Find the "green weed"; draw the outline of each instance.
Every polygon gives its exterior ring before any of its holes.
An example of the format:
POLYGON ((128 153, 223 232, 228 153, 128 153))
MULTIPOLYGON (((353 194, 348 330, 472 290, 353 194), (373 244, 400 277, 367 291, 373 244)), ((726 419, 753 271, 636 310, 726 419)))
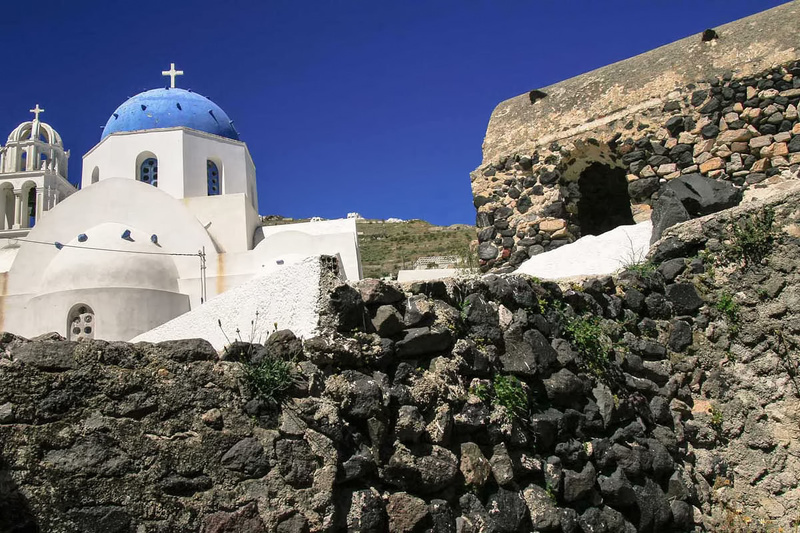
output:
POLYGON ((612 362, 610 357, 611 341, 602 328, 599 318, 591 315, 582 315, 568 320, 565 326, 565 336, 579 353, 585 365, 590 372, 599 378, 603 379, 607 377, 612 362))
POLYGON ((491 390, 487 385, 483 384, 478 384, 469 388, 469 392, 480 399, 483 402, 487 402, 490 398, 491 394, 491 390))
POLYGON ((657 268, 656 264, 651 261, 638 261, 640 262, 626 263, 628 264, 623 263, 623 269, 627 271, 637 273, 642 276, 646 276, 656 271, 657 268))
POLYGON ((254 396, 272 405, 278 405, 285 399, 296 380, 293 363, 266 354, 258 363, 243 362, 244 379, 254 396))
POLYGON ((742 260, 745 267, 759 264, 771 251, 774 239, 773 227, 774 219, 774 210, 767 208, 762 212, 749 215, 732 224, 730 231, 730 244, 727 251, 732 258, 742 260))
POLYGON ((509 415, 520 418, 527 416, 528 412, 528 400, 527 395, 520 380, 513 376, 505 376, 500 374, 496 374, 493 381, 494 397, 494 402, 499 405, 505 408, 509 415))
POLYGON ((740 322, 740 308, 733 295, 726 291, 722 291, 717 300, 715 307, 727 320, 731 333, 735 335, 738 331, 740 322))
POLYGON ((711 413, 711 419, 710 424, 713 430, 720 436, 722 432, 723 417, 722 413, 716 406, 712 405, 710 415, 711 413))

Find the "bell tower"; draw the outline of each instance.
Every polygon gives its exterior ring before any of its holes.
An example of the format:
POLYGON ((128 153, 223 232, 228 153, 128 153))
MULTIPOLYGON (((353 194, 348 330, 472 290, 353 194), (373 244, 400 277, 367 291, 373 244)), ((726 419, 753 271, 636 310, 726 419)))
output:
POLYGON ((41 216, 62 200, 77 190, 67 179, 69 151, 65 151, 60 135, 48 124, 40 121, 39 115, 45 111, 37 105, 29 111, 34 114, 33 120, 24 122, 12 131, 5 146, 0 146, 0 236, 12 237, 25 235, 41 216))

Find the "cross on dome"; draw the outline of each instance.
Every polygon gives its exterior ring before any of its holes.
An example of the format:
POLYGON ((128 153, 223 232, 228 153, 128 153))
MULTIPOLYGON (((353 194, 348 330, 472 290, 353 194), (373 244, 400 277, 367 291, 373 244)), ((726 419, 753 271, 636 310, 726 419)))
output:
POLYGON ((166 71, 162 71, 162 76, 169 76, 171 81, 170 88, 175 88, 175 78, 180 75, 184 75, 184 72, 181 70, 175 70, 175 64, 171 63, 170 70, 166 71))
POLYGON ((44 112, 45 110, 40 108, 38 104, 39 103, 37 103, 34 109, 28 111, 35 114, 35 119, 33 119, 39 121, 39 114, 44 112))

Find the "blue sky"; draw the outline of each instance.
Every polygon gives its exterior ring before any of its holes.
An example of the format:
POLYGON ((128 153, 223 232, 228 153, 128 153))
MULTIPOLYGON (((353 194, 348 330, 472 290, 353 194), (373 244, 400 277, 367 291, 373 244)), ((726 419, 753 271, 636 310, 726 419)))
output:
POLYGON ((168 83, 160 74, 172 62, 187 73, 176 83, 211 98, 227 112, 248 145, 257 168, 261 214, 335 218, 354 210, 369 218, 422 218, 438 224, 474 223, 468 173, 480 164, 482 139, 493 107, 503 100, 783 3, 775 0, 561 0, 393 0, 271 0, 119 1, 41 0, 32 10, 22 2, 4 2, 0 28, 3 64, 0 82, 0 137, 31 116, 27 111, 37 103, 47 110, 41 118, 57 128, 71 152, 70 180, 79 181, 81 156, 97 143, 108 116, 130 95, 168 83))

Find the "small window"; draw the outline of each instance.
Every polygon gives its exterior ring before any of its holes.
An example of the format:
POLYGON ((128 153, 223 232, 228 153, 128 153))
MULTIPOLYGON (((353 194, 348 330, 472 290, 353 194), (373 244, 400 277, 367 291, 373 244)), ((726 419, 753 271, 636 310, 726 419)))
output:
POLYGON ((208 196, 219 195, 221 194, 221 178, 219 174, 218 166, 212 160, 207 160, 207 192, 208 196))
POLYGON ((99 180, 100 170, 99 172, 99 167, 94 167, 91 177, 91 183, 93 184, 98 182, 99 180))
POLYGON ((75 341, 85 339, 94 339, 95 335, 94 313, 91 307, 85 304, 76 304, 70 311, 68 315, 67 326, 67 339, 75 341))
POLYGON ((155 158, 147 158, 142 163, 140 167, 139 177, 139 181, 146 182, 156 187, 158 183, 158 160, 155 158))

